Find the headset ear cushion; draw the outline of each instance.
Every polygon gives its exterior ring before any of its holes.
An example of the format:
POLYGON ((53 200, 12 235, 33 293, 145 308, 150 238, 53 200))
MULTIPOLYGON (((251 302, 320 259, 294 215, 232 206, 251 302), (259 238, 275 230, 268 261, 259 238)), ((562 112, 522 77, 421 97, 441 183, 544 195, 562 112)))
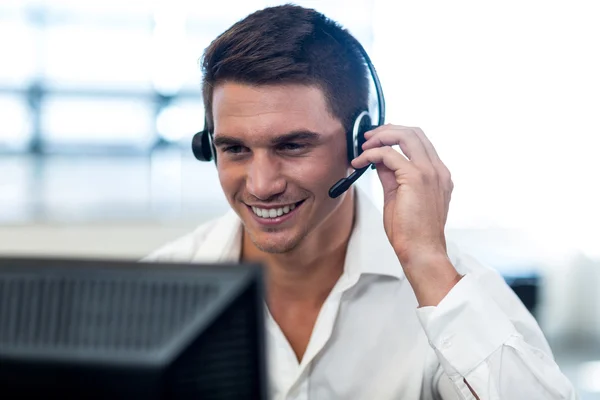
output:
POLYGON ((373 129, 372 123, 371 119, 369 115, 365 115, 361 120, 359 126, 357 137, 357 152, 356 156, 359 156, 363 151, 362 146, 366 141, 365 137, 365 133, 373 129))
POLYGON ((204 130, 195 134, 192 140, 192 150, 195 158, 201 161, 213 161, 213 156, 212 142, 210 134, 207 130, 204 130))
POLYGON ((362 152, 362 144, 365 142, 364 135, 369 128, 371 124, 371 120, 367 111, 361 111, 355 118, 351 130, 347 134, 347 155, 349 164, 353 159, 359 156, 362 152))

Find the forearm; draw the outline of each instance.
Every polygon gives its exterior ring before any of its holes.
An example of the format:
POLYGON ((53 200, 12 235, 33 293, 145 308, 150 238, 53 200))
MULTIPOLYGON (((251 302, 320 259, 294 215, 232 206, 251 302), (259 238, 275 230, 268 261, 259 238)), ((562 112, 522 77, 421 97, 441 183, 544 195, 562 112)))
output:
POLYGON ((504 295, 494 286, 481 286, 476 278, 467 274, 436 307, 420 307, 418 314, 432 347, 448 380, 453 388, 445 392, 440 388, 441 398, 455 398, 456 392, 460 393, 461 399, 526 398, 530 400, 541 400, 576 399, 573 387, 557 366, 538 326, 504 282, 498 282, 504 295), (509 296, 513 296, 516 301, 504 302, 509 296), (504 297, 494 298, 496 294, 504 297))
MULTIPOLYGON (((462 277, 447 258, 442 256, 437 259, 433 259, 426 265, 412 266, 412 268, 405 268, 405 272, 408 270, 407 277, 412 286, 418 301, 419 307, 432 306, 437 306, 441 301, 460 280, 462 277)), ((463 379, 468 388, 476 399, 480 400, 478 396, 465 378, 463 379)))
POLYGON ((446 255, 425 256, 419 260, 404 263, 403 266, 405 274, 414 292, 420 307, 433 306, 437 306, 450 291, 462 278, 450 261, 446 255))

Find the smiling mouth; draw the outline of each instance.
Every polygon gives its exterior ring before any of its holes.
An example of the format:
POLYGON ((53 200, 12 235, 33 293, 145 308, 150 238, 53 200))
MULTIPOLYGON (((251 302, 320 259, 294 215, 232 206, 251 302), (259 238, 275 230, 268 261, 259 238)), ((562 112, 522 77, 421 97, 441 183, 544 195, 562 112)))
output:
POLYGON ((296 203, 292 203, 281 207, 273 208, 261 208, 253 206, 248 206, 256 216, 266 219, 274 219, 285 215, 293 211, 297 207, 302 204, 306 200, 303 200, 296 203))

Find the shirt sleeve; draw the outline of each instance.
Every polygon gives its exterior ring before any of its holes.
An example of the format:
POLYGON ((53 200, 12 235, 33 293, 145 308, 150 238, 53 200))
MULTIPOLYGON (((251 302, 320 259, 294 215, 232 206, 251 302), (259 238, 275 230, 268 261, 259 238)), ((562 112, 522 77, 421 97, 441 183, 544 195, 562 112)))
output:
POLYGON ((431 346, 436 353, 441 371, 435 384, 435 390, 441 399, 475 399, 466 383, 472 388, 480 400, 505 399, 552 400, 578 398, 571 383, 562 373, 554 360, 550 349, 539 327, 531 315, 501 277, 492 277, 492 285, 482 285, 489 277, 482 279, 475 273, 467 273, 437 306, 418 308, 417 314, 431 346))

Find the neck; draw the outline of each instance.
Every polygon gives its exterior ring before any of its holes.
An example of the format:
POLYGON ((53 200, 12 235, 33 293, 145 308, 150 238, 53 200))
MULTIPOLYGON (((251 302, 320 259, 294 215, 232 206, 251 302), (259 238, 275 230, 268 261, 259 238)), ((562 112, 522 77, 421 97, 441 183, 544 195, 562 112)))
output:
POLYGON ((279 254, 266 253, 254 246, 248 235, 244 232, 242 244, 242 260, 262 263, 266 268, 266 279, 267 301, 271 309, 274 304, 280 307, 291 304, 303 304, 320 308, 343 271, 347 246, 353 226, 354 218, 348 218, 348 214, 354 216, 354 205, 355 201, 353 191, 349 191, 338 208, 320 225, 305 238, 299 246, 290 252, 279 254))

